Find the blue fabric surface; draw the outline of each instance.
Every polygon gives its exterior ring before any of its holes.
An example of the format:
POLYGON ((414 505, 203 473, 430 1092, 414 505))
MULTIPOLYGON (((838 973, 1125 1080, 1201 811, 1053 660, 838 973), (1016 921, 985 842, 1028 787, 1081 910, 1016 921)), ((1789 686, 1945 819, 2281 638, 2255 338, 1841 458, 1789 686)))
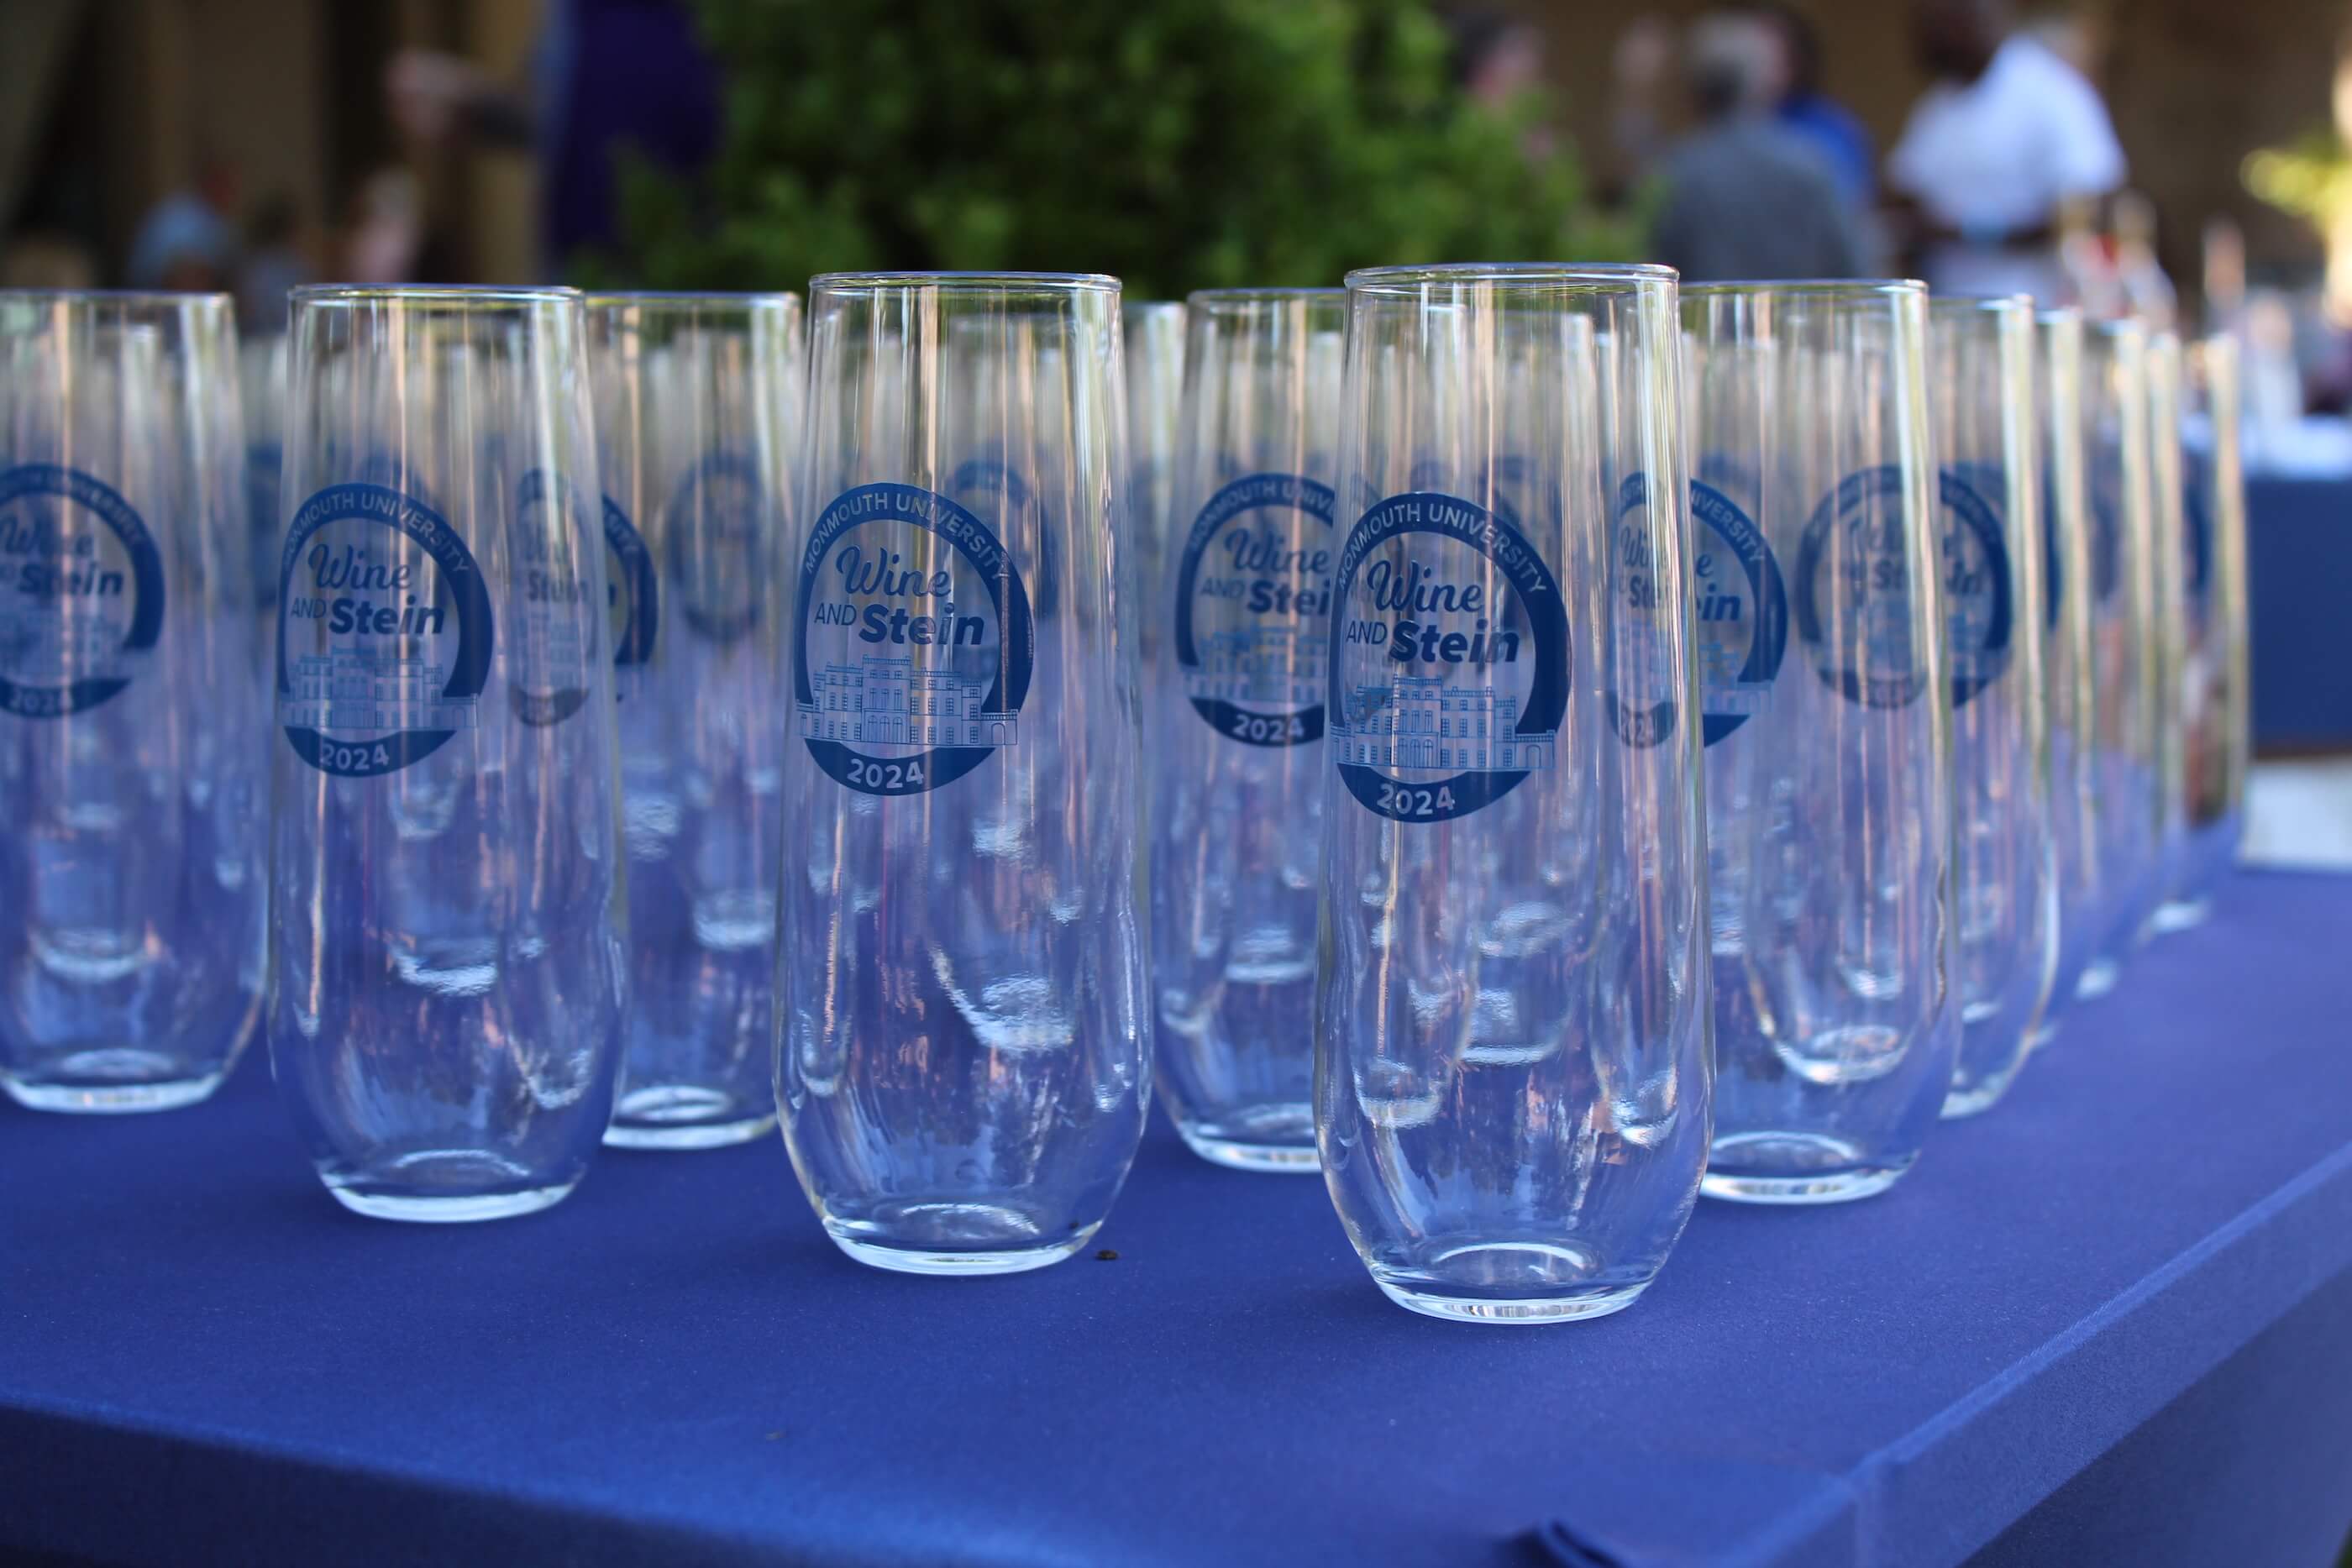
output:
POLYGON ((2253 693, 2253 737, 2257 750, 2352 749, 2352 660, 2347 660, 2347 612, 2352 612, 2352 479, 2255 478, 2248 486, 2249 609, 2253 693))
MULTIPOLYGON (((2257 1406, 2296 1378, 2237 1358, 2352 1273, 2352 1071, 2346 1071, 2352 879, 2264 873, 2228 883, 2210 924, 2143 952, 2114 997, 2080 1009, 1992 1115, 1940 1129, 1915 1174, 1884 1198, 1814 1213, 1703 1205, 1659 1282, 1631 1312, 1593 1323, 1505 1330, 1423 1321, 1382 1301, 1349 1249, 1318 1181, 1214 1170, 1156 1132, 1097 1245, 1118 1253, 1002 1281, 920 1281, 859 1269, 824 1241, 774 1140, 717 1154, 606 1155, 577 1196, 541 1217, 465 1228, 405 1228, 347 1216, 315 1185, 254 1062, 208 1108, 107 1122, 0 1113, 0 1544, 129 1563, 1953 1563, 2034 1525, 2030 1514, 2123 1447, 2217 1376, 2252 1375, 2257 1406)), ((2305 1514, 2352 1516, 2343 1466, 2264 1462, 2271 1443, 2352 1445, 2341 1400, 2234 1435, 2231 1508, 2263 1508, 2265 1485, 2335 1486, 2305 1514)), ((2187 1562, 2214 1537, 2187 1532, 2131 1562, 2187 1562)), ((2134 1506, 2197 1511, 2200 1496, 2174 1484, 2134 1506)), ((2178 1482, 2160 1452, 2128 1471, 2178 1482)), ((2342 1333, 2287 1339, 2347 1355, 2342 1333)))

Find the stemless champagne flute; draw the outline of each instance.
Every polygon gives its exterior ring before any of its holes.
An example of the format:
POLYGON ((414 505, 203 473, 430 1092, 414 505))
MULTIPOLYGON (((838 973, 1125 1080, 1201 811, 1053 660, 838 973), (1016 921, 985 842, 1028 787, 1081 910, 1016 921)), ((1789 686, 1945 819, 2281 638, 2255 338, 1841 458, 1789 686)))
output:
POLYGON ((1341 388, 1323 370, 1347 328, 1347 294, 1339 288, 1196 292, 1188 302, 1191 336, 1175 497, 1188 525, 1166 549, 1150 613, 1165 618, 1163 663, 1146 675, 1152 716, 1151 903, 1159 1082, 1181 1136, 1203 1158, 1237 1168, 1311 1171, 1316 1166, 1311 1019, 1316 958, 1316 885, 1325 775, 1323 749, 1334 491, 1341 388))
POLYGON ((255 607, 263 627, 256 643, 266 653, 274 622, 278 580, 278 554, 283 520, 279 511, 288 337, 282 330, 247 340, 241 344, 239 376, 246 439, 244 480, 250 530, 250 554, 255 607))
POLYGON ((2134 320, 2110 320, 2086 327, 2084 412, 2089 502, 2088 588, 2095 711, 2092 738, 2102 910, 2093 956, 2077 983, 2077 998, 2094 998, 2112 990, 2152 886, 2159 822, 2154 568, 2155 522, 2150 465, 2145 329, 2134 320))
POLYGON ((614 294, 590 297, 587 312, 618 723, 624 844, 628 864, 630 1011, 607 1144, 643 1148, 709 1148, 756 1137, 772 1124, 773 946, 782 825, 779 770, 791 720, 775 697, 786 612, 781 583, 801 386, 800 300, 793 295, 614 294))
POLYGON ((2159 930, 2179 930, 2200 923, 2209 914, 2211 891, 2235 859, 2244 823, 2244 796, 2251 746, 2246 610, 2245 499, 2241 442, 2241 398, 2236 340, 2218 332, 2197 344, 2189 366, 2183 425, 2185 660, 2182 667, 2183 777, 2188 836, 2183 860, 2158 920, 2159 930))
POLYGON ((1148 676, 1160 654, 1162 616, 1148 609, 1173 525, 1179 417, 1184 381, 1186 312, 1181 303, 1135 301, 1123 306, 1124 378, 1126 397, 1128 477, 1119 542, 1122 570, 1129 574, 1121 591, 1138 622, 1134 629, 1138 655, 1148 676))
POLYGON ((2181 424, 2185 369, 2180 340, 2168 329, 2149 334, 2147 357, 2147 418, 2153 534, 2147 564, 2153 595, 2148 627, 2157 812, 2153 857, 2141 885, 2132 928, 2132 942, 2143 944, 2158 933, 2158 915, 2186 872, 2189 848, 2186 770, 2186 697, 2190 639, 2187 588, 2184 460, 2181 424))
POLYGON ((1118 281, 1089 276, 891 274, 821 276, 812 283, 810 393, 790 666, 798 736, 783 753, 786 857, 779 943, 778 1105, 795 1171, 829 1234, 853 1259, 907 1272, 978 1274, 1029 1270, 1069 1257, 1102 1223, 1135 1154, 1149 1102, 1146 955, 1138 906, 1139 758, 1133 654, 1125 643, 1113 521, 1125 473, 1118 281))
POLYGON ((1717 1065, 1714 1134, 1704 1190, 1716 1197, 1769 1204, 1856 1199, 1885 1189, 1912 1166, 1950 1087, 1961 1030, 1950 894, 1953 873, 1950 748, 1952 669, 1942 636, 1945 524, 1928 430, 1927 295, 1922 284, 1900 281, 1702 285, 1684 291, 1703 507, 1715 538, 1701 539, 1702 622, 1720 695, 1711 695, 1706 761, 1717 1065), (1769 679, 1780 653, 1777 610, 1784 593, 1795 635, 1781 678, 1769 679))
POLYGON ((607 589, 579 295, 570 290, 316 287, 295 290, 277 642, 269 1043, 278 1089, 328 1189, 361 1214, 411 1220, 474 1220, 526 1213, 560 1201, 581 1179, 608 1121, 625 986, 607 589))
POLYGON ((0 292, 0 798, 6 805, 0 841, 0 1088, 28 1107, 73 1113, 162 1110, 204 1100, 226 1076, 253 1031, 260 991, 265 873, 263 718, 254 672, 236 335, 226 296, 0 292))
POLYGON ((2057 925, 2050 815, 2044 648, 2045 544, 2034 393, 2032 301, 2021 296, 1999 298, 1935 298, 1929 308, 1931 448, 1937 458, 1937 570, 1944 604, 1947 665, 1953 711, 1954 919, 1962 1035, 1946 1116, 1980 1113, 2004 1095, 2024 1060, 2055 969, 2057 925))
POLYGON ((2050 820, 2058 923, 2057 957, 2034 1045, 2045 1044, 2054 1034, 2105 933, 2102 924, 2105 904, 2100 851, 2093 614, 2093 540, 2087 489, 2088 457, 2083 404, 2084 333, 2080 311, 2066 307, 2039 314, 2035 403, 2042 458, 2044 513, 2045 675, 2050 759, 2050 820))
POLYGON ((1467 1322, 1536 1322, 1598 1316, 1630 1305, 1657 1273, 1695 1203, 1708 1134, 1707 980, 1674 275, 1669 268, 1538 266, 1381 268, 1351 274, 1339 490, 1353 516, 1334 564, 1326 715, 1332 767, 1325 809, 1314 1079, 1324 1176, 1351 1239, 1381 1291, 1409 1310, 1467 1322))

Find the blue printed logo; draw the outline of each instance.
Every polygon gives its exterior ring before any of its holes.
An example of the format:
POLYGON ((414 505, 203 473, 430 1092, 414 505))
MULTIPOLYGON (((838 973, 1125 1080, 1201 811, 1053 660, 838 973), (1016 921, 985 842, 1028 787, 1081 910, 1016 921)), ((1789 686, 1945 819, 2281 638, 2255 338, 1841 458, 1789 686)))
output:
POLYGON ((53 465, 27 463, 0 471, 0 711, 25 718, 56 718, 88 711, 121 694, 144 666, 160 639, 165 610, 165 583, 160 551, 142 518, 119 492, 87 473, 53 465))
POLYGON ((1820 680, 1853 702, 1872 707, 1900 708, 1916 701, 1927 686, 1915 640, 1915 623, 1924 616, 1925 596, 1915 598, 1904 498, 1906 481, 1902 468, 1889 464, 1850 474, 1821 502, 1802 533, 1796 570, 1795 616, 1799 635, 1811 651, 1820 680))
POLYGON ((1938 475, 1941 523, 1941 569, 1952 701, 1956 709, 1999 679, 2008 666, 2013 619, 2012 584, 2001 522, 1994 508, 1956 467, 1947 466, 1938 475))
POLYGON ((471 729, 490 668, 495 632, 490 597, 467 545, 438 513, 408 495, 383 485, 355 482, 331 486, 314 494, 293 516, 280 557, 277 656, 278 719, 295 752, 320 772, 364 779, 397 771, 431 754, 461 730, 471 729))
POLYGON ((1713 746, 1737 730, 1767 704, 1785 653, 1789 612, 1785 586, 1776 558, 1759 528, 1726 494, 1705 482, 1691 483, 1693 602, 1702 686, 1704 745, 1713 746))
POLYGON ((1532 773, 1552 769, 1569 693, 1570 649, 1565 609, 1552 570, 1518 530, 1489 508, 1443 493, 1414 491, 1381 500, 1357 521, 1341 552, 1336 572, 1327 705, 1336 766, 1350 794, 1368 810, 1401 823, 1443 821, 1467 815, 1503 797, 1532 773))
POLYGON ((651 659, 658 629, 658 581, 650 553, 625 510, 608 496, 602 503, 603 531, 607 553, 607 600, 610 634, 614 646, 614 666, 621 679, 617 694, 624 698, 630 694, 635 676, 651 659))
POLYGON ((535 468, 525 473, 519 485, 512 528, 515 591, 520 601, 521 636, 510 641, 509 666, 520 675, 509 686, 513 715, 525 725, 544 728, 565 721, 584 707, 594 682, 594 662, 601 656, 594 638, 604 617, 595 614, 588 550, 593 548, 579 495, 566 480, 535 468), (551 491, 562 506, 550 507, 551 491))
POLYGON ((1219 734, 1252 746, 1282 747, 1310 743, 1322 737, 1332 557, 1328 535, 1335 497, 1329 487, 1301 476, 1266 472, 1234 479, 1213 495, 1195 520, 1180 559, 1175 587, 1174 649, 1192 706, 1219 734), (1283 513, 1308 518, 1318 527, 1302 527, 1283 513))
POLYGON ((1606 709, 1612 730, 1624 744, 1643 749, 1662 744, 1675 732, 1683 664, 1675 643, 1675 620, 1664 612, 1679 595, 1679 586, 1666 580, 1665 563, 1659 559, 1650 515, 1645 476, 1635 473, 1621 484, 1608 549, 1610 602, 1606 643, 1606 709))
POLYGON ((1031 683, 1034 658, 1034 627, 1023 576, 997 537, 963 506, 930 490, 903 483, 857 486, 836 497, 817 518, 799 570, 793 654, 794 696, 800 734, 819 768, 839 783, 866 794, 914 795, 953 782, 1017 739, 1017 717, 1031 683))
POLYGON ((769 575, 763 560, 763 542, 771 531, 770 503, 756 464, 740 454, 719 449, 708 454, 681 478, 665 511, 664 525, 668 574, 677 591, 673 600, 687 626, 698 637, 722 645, 740 640, 759 623, 769 575))

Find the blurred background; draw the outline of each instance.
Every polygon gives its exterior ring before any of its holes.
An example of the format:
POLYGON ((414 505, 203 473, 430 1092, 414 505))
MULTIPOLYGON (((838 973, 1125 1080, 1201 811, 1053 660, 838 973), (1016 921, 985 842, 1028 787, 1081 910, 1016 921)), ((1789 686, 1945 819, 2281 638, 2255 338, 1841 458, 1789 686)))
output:
POLYGON ((2053 7, 1827 0, 1752 8, 1595 0, 1454 6, 1398 0, 1188 0, 1050 6, 979 0, 10 0, 0 7, 0 269, 10 281, 128 283, 216 274, 246 285, 256 317, 298 275, 502 281, 632 274, 655 281, 796 287, 818 266, 1036 266, 1121 271, 1136 296, 1236 281, 1331 281, 1345 265, 1445 255, 1640 254, 1654 248, 1678 143, 1709 119, 1709 98, 1807 95, 1851 120, 1816 145, 1894 261, 1907 236, 1884 223, 1888 157, 1940 75, 1927 12, 1970 13, 1984 28, 2026 34, 2079 71, 2104 101, 2125 163, 2113 185, 2146 193, 2158 263, 2192 301, 2203 285, 2208 220, 2235 225, 2252 278, 2296 289, 2321 282, 2339 146, 2331 115, 2349 8, 2339 0, 2099 0, 2053 7), (1748 59, 1726 16, 1782 29, 1783 60, 1748 59))

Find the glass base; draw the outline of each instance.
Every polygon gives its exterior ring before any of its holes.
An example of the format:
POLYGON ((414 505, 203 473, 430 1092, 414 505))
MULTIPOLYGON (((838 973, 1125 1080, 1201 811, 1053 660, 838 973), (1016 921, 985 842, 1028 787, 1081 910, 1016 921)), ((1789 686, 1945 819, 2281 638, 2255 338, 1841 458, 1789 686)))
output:
POLYGON ((1853 1201, 1886 1190, 1909 1169, 1916 1155, 1897 1163, 1868 1160, 1857 1147, 1840 1140, 1809 1133, 1767 1133, 1738 1134, 1714 1142, 1701 1186, 1702 1195, 1728 1201, 1769 1205, 1814 1205, 1853 1201))
POLYGON ((1245 1171, 1311 1174, 1320 1171, 1319 1152, 1315 1140, 1310 1105, 1267 1107, 1263 1112, 1225 1124, 1196 1124, 1176 1116, 1176 1127, 1186 1145, 1203 1159, 1219 1166, 1245 1171))
POLYGON ((196 1076, 184 1076, 187 1062, 165 1054, 130 1047, 79 1051, 58 1060, 36 1081, 0 1071, 0 1086, 16 1103, 38 1111, 89 1114, 136 1113, 181 1108, 206 1100, 226 1078, 226 1065, 196 1076))
POLYGON ((327 1185, 331 1195, 348 1209, 369 1218, 422 1223, 467 1223, 522 1216, 547 1209, 564 1198, 578 1186, 577 1181, 514 1192, 480 1195, 415 1195, 327 1185))
POLYGON ((688 1086, 656 1086, 627 1092, 616 1102, 613 1119, 602 1140, 608 1146, 636 1149, 694 1150, 728 1146, 759 1138, 773 1127, 777 1119, 772 1103, 756 1109, 744 1105, 739 1097, 720 1092, 688 1086))
POLYGON ((321 1171, 321 1180, 338 1201, 353 1211, 373 1218, 426 1223, 463 1223, 514 1217, 537 1212, 562 1201, 578 1184, 583 1171, 557 1181, 488 1151, 463 1149, 425 1150, 383 1162, 363 1172, 321 1171))
POLYGON ((1541 1242, 1484 1242, 1438 1248, 1421 1267, 1404 1270, 1371 1266, 1373 1281, 1389 1299, 1414 1312, 1456 1322, 1505 1324, 1533 1324, 1592 1319, 1622 1311, 1640 1296, 1649 1281, 1628 1284, 1601 1280, 1598 1261, 1591 1254, 1573 1246, 1541 1242))
POLYGON ((2046 1019, 2033 1030, 2027 1039, 2027 1052, 2028 1056, 2045 1048, 2055 1039, 2059 1031, 2059 1023, 2053 1019, 2046 1019))
MULTIPOLYGON (((1965 1089, 1955 1087, 1948 1092, 1939 1113, 1941 1119, 1948 1121, 1969 1118, 1989 1111, 2002 1099, 2016 1082, 2018 1071, 2014 1069, 1996 1080, 1972 1085, 1965 1089)), ((2033 1048, 2033 1041, 2028 1041, 2028 1052, 2033 1048)))
POLYGON ((926 1219, 944 1229, 989 1228, 992 1220, 1021 1222, 1025 1218, 1013 1210, 978 1203, 911 1206, 900 1220, 913 1233, 906 1239, 887 1238, 875 1227, 824 1220, 826 1231, 845 1254, 856 1261, 890 1271, 929 1276, 982 1276, 1018 1273, 1046 1267, 1073 1256, 1092 1239, 1099 1225, 1090 1225, 1050 1241, 1007 1242, 999 1246, 960 1246, 943 1239, 927 1240, 919 1234, 926 1219))
POLYGON ((2151 921, 2152 929, 2158 934, 2171 934, 2188 930, 2202 924, 2210 917, 2211 906, 2210 897, 2200 896, 2168 901, 2158 908, 2151 921))
POLYGON ((2086 967, 2077 983, 2076 997, 2077 1000, 2091 1000, 2105 996, 2115 988, 2119 974, 2119 967, 2114 959, 2103 956, 2095 959, 2086 967))

